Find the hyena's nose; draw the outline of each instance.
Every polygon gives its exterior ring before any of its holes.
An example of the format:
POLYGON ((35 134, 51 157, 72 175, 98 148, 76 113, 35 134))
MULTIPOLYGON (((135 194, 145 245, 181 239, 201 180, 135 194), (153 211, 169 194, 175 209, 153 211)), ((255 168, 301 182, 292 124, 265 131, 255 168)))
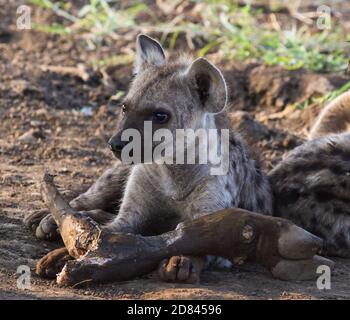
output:
POLYGON ((129 142, 125 141, 122 141, 121 139, 114 136, 109 139, 108 144, 110 148, 116 157, 120 158, 123 147, 129 142))

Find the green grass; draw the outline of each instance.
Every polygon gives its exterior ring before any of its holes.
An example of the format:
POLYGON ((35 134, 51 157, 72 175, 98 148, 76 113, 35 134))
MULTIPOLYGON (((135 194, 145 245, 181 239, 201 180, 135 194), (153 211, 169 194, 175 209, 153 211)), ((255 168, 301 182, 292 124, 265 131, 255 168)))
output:
POLYGON ((256 17, 259 12, 253 12, 249 6, 239 8, 230 1, 220 1, 220 5, 215 5, 216 1, 211 1, 206 19, 210 24, 207 29, 209 36, 209 42, 206 46, 200 53, 205 54, 211 46, 219 46, 219 48, 227 58, 245 60, 262 61, 271 65, 281 65, 288 69, 297 69, 302 67, 314 71, 336 71, 346 69, 347 58, 339 46, 340 43, 345 41, 341 37, 340 32, 336 29, 320 31, 315 33, 311 33, 308 28, 302 27, 298 29, 277 31, 266 25, 262 25, 258 23, 256 17))
POLYGON ((82 33, 89 35, 88 40, 97 45, 104 39, 113 38, 119 31, 151 29, 161 35, 161 43, 167 43, 169 49, 174 49, 181 34, 185 34, 192 39, 197 37, 204 38, 206 42, 198 51, 197 55, 202 56, 210 52, 218 52, 225 58, 246 61, 260 61, 272 65, 280 65, 288 69, 304 68, 313 71, 332 72, 346 69, 347 59, 341 44, 346 42, 339 30, 333 26, 331 30, 319 30, 315 32, 310 32, 309 28, 303 27, 291 30, 276 30, 269 24, 258 23, 259 10, 252 10, 250 6, 239 7, 231 0, 207 0, 203 1, 193 0, 191 2, 200 2, 202 7, 200 11, 201 23, 194 23, 185 15, 179 15, 172 21, 162 22, 158 21, 153 12, 141 1, 134 1, 129 7, 122 10, 113 9, 112 1, 102 0, 90 0, 89 4, 82 7, 76 16, 70 12, 70 6, 68 1, 53 2, 48 0, 32 0, 33 4, 53 11, 65 19, 64 25, 42 26, 36 26, 40 29, 49 32, 64 34, 77 34, 82 33), (150 18, 149 21, 137 24, 137 16, 142 12, 146 12, 150 18))

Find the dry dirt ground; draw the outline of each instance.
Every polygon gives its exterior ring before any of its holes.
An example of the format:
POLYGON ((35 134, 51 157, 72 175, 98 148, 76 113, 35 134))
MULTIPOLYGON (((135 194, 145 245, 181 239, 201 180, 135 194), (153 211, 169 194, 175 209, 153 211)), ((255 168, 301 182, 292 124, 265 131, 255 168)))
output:
MULTIPOLYGON (((103 46, 97 51, 90 51, 82 39, 62 37, 32 31, 18 31, 15 27, 15 9, 22 1, 0 1, 0 231, 0 299, 127 299, 132 298, 143 299, 350 299, 350 260, 337 259, 330 290, 321 291, 317 289, 315 281, 295 282, 286 282, 273 279, 268 272, 255 265, 246 265, 227 271, 205 271, 200 285, 182 285, 161 283, 154 274, 132 281, 93 286, 82 289, 60 288, 52 281, 40 279, 32 272, 31 289, 23 291, 17 288, 17 266, 28 264, 33 272, 36 260, 60 244, 38 240, 22 224, 23 217, 43 207, 37 184, 46 169, 58 175, 56 181, 67 188, 92 183, 114 160, 105 144, 112 131, 117 111, 107 105, 108 97, 119 90, 125 91, 130 80, 131 65, 122 65, 91 72, 85 80, 71 74, 62 74, 41 69, 45 65, 77 67, 78 62, 87 67, 100 58, 117 54, 133 44, 130 40, 119 40, 113 45, 103 46)), ((320 106, 311 107, 306 110, 298 110, 290 106, 294 102, 302 101, 312 95, 320 95, 348 80, 345 74, 320 75, 302 71, 286 71, 280 68, 254 64, 241 65, 217 60, 213 55, 209 57, 222 67, 229 82, 232 116, 237 127, 246 137, 253 150, 260 155, 266 170, 271 169, 284 153, 301 143, 320 106)), ((34 10, 33 15, 37 22, 53 18, 38 10, 34 10)))

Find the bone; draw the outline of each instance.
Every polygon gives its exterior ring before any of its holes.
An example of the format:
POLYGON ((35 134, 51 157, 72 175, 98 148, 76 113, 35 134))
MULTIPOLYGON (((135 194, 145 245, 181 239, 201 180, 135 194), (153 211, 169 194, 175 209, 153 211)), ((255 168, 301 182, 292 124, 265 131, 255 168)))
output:
POLYGON ((52 176, 45 175, 42 191, 44 199, 51 211, 60 229, 63 240, 69 252, 76 260, 68 261, 57 277, 57 284, 73 286, 83 283, 98 283, 110 281, 125 281, 146 274, 154 270, 162 260, 172 256, 181 255, 201 256, 210 255, 220 256, 234 261, 242 257, 260 263, 270 270, 273 276, 283 280, 303 280, 316 278, 315 266, 319 263, 329 265, 333 267, 332 263, 314 255, 322 247, 322 240, 284 219, 266 216, 241 209, 226 209, 189 221, 182 222, 175 230, 157 236, 145 237, 139 235, 116 233, 111 233, 106 230, 102 232, 92 220, 72 209, 63 199, 55 187, 52 176))
POLYGON ((53 176, 47 173, 45 173, 41 187, 41 191, 43 199, 50 211, 59 228, 63 241, 70 255, 75 258, 79 258, 91 249, 96 247, 101 234, 101 230, 93 220, 87 216, 81 214, 75 210, 73 210, 60 194, 53 182, 53 176))

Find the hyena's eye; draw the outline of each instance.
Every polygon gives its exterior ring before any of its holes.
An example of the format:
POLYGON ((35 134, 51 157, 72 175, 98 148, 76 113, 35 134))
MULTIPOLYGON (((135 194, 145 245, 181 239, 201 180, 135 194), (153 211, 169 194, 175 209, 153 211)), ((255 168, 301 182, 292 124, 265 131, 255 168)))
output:
POLYGON ((152 121, 159 124, 163 124, 168 122, 170 117, 170 115, 168 113, 164 112, 157 112, 153 113, 152 121))

